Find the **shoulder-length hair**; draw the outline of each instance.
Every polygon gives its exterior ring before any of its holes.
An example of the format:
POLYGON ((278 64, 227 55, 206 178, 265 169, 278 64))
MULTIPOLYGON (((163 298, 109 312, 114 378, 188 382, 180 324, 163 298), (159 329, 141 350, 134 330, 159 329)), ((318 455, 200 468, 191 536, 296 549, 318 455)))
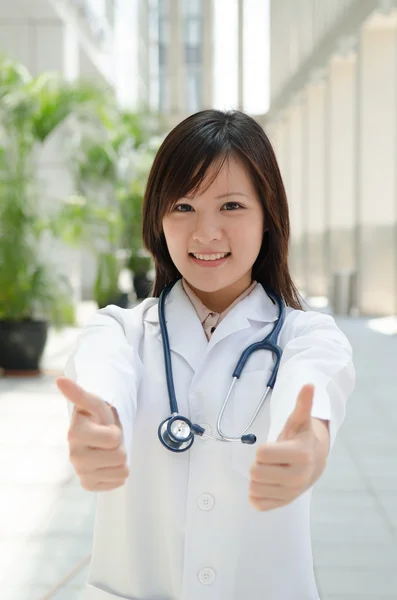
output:
POLYGON ((213 181, 225 162, 230 157, 238 158, 248 170, 264 211, 265 229, 261 248, 253 267, 252 278, 279 294, 287 305, 297 309, 303 309, 300 295, 291 278, 288 263, 290 229, 288 203, 281 175, 271 143, 261 126, 251 117, 239 111, 204 110, 188 117, 175 127, 163 141, 156 155, 149 175, 143 202, 143 244, 153 257, 155 270, 155 277, 151 295, 157 298, 167 284, 181 276, 170 257, 162 225, 163 218, 177 200, 197 191, 203 182, 210 167, 214 167, 213 181))

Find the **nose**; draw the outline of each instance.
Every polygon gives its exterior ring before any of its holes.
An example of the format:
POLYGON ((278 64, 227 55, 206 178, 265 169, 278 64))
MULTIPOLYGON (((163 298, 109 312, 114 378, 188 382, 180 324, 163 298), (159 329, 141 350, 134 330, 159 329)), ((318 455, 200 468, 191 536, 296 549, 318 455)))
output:
POLYGON ((197 215, 195 226, 193 234, 193 240, 197 242, 202 244, 206 244, 215 240, 220 240, 222 237, 222 231, 219 223, 216 217, 212 213, 207 215, 197 215))

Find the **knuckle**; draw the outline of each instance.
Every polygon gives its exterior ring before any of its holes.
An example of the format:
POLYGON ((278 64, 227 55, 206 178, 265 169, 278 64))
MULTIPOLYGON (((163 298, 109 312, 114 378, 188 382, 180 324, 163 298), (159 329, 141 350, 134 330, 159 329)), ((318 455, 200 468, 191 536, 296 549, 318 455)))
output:
POLYGON ((258 479, 258 471, 257 464, 255 463, 253 463, 250 468, 249 471, 250 479, 255 481, 256 480, 258 479))
POLYGON ((70 427, 67 434, 67 441, 70 443, 76 442, 77 440, 77 433, 75 429, 76 428, 70 427))
POLYGON ((87 491, 94 491, 94 487, 93 484, 88 478, 84 477, 80 477, 80 482, 82 487, 87 491))
POLYGON ((69 459, 73 466, 77 466, 79 462, 79 454, 76 446, 70 446, 69 451, 69 459))
POLYGON ((120 430, 116 425, 112 425, 109 429, 109 438, 108 436, 109 444, 110 448, 118 448, 120 445, 122 441, 122 434, 120 430))
POLYGON ((116 451, 116 458, 124 465, 126 464, 127 456, 127 454, 124 446, 119 446, 116 451))
POLYGON ((256 453, 257 460, 263 459, 265 454, 265 445, 263 444, 259 446, 256 453))
POLYGON ((299 489, 302 485, 303 483, 303 479, 301 475, 295 475, 290 478, 290 486, 289 484, 290 489, 295 490, 299 489))
POLYGON ((251 495, 249 497, 249 502, 253 508, 257 510, 261 510, 261 504, 259 500, 251 495))

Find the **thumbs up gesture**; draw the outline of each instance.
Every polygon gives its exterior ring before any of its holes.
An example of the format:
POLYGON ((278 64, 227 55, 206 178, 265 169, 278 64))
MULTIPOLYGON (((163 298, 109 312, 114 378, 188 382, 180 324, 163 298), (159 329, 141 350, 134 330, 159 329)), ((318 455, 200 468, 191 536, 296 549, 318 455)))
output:
POLYGON ((276 442, 263 444, 258 448, 255 460, 250 471, 250 479, 249 500, 251 505, 259 511, 265 511, 284 506, 290 503, 311 487, 315 474, 318 469, 316 458, 318 439, 314 430, 311 415, 314 391, 314 385, 308 384, 303 386, 298 396, 294 411, 289 417, 283 429, 276 442))
POLYGON ((129 474, 126 453, 123 442, 122 428, 116 410, 100 398, 87 392, 72 380, 65 377, 59 377, 56 382, 59 390, 75 407, 68 433, 68 439, 70 451, 70 460, 79 478, 83 488, 90 491, 98 491, 111 490, 123 485, 129 474))

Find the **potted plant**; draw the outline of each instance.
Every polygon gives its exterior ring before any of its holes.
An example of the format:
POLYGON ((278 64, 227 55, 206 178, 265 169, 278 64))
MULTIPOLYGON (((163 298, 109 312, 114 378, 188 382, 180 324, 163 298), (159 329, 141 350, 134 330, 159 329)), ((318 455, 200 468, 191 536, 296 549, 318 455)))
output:
POLYGON ((129 182, 119 193, 119 199, 123 217, 124 229, 123 234, 124 248, 128 249, 129 257, 127 265, 131 272, 137 299, 143 299, 149 296, 152 286, 152 281, 150 274, 153 266, 152 259, 142 247, 142 211, 144 192, 149 171, 160 140, 153 137, 135 149, 133 178, 129 182))
POLYGON ((152 267, 152 260, 150 256, 146 256, 142 254, 132 254, 129 259, 128 263, 128 267, 131 271, 133 275, 133 279, 134 287, 137 299, 146 299, 150 294, 152 284, 152 280, 150 279, 148 274, 152 267))
POLYGON ((148 293, 147 272, 151 262, 146 257, 140 261, 143 185, 142 172, 148 173, 150 163, 142 170, 142 160, 149 127, 146 115, 118 109, 110 103, 97 116, 96 126, 81 130, 79 136, 75 138, 72 165, 77 192, 91 212, 90 218, 85 214, 84 240, 85 244, 97 258, 97 272, 93 290, 93 295, 100 307, 111 303, 125 307, 128 303, 128 295, 122 293, 118 287, 118 280, 122 264, 118 256, 135 255, 127 265, 131 269, 132 261, 136 258, 133 280, 136 293, 139 298, 148 293))
POLYGON ((22 371, 37 372, 46 341, 49 322, 57 327, 74 322, 74 308, 68 282, 57 274, 55 268, 41 256, 40 247, 43 237, 57 228, 57 214, 43 215, 40 206, 39 188, 35 160, 36 152, 54 130, 79 106, 93 100, 96 95, 94 90, 84 85, 80 87, 65 83, 57 75, 43 74, 33 79, 23 65, 4 58, 0 63, 0 337, 0 368, 13 373, 22 371))

